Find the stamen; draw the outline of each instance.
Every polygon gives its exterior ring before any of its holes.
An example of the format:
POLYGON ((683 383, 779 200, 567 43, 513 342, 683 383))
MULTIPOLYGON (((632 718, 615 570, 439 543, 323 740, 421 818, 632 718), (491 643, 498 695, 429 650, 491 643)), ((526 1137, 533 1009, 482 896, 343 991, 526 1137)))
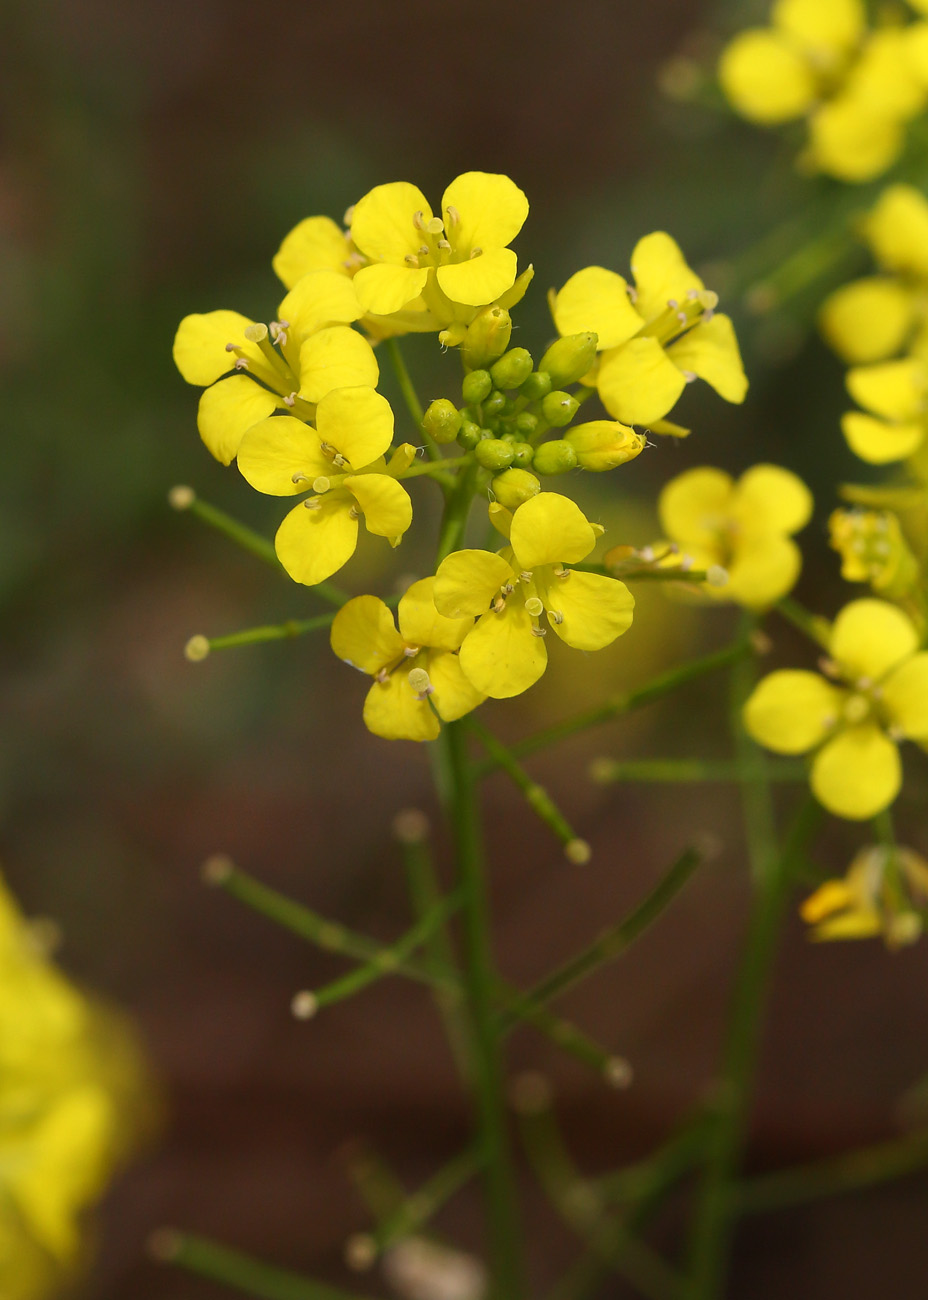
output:
POLYGON ((547 634, 547 629, 539 627, 533 627, 531 630, 533 636, 540 637, 545 637, 547 634))
POLYGON ((349 511, 349 516, 352 520, 356 520, 360 518, 360 511, 358 507, 353 505, 349 511))
POLYGON ((633 304, 638 301, 638 289, 633 285, 626 285, 626 289, 630 300, 633 304))
POLYGON ((348 460, 340 453, 336 452, 332 458, 334 465, 339 468, 343 468, 348 466, 348 460))
POLYGON ((482 255, 483 251, 482 247, 474 247, 471 251, 470 255, 470 259, 472 260, 482 255))
POLYGON ((564 620, 564 616, 562 612, 558 610, 549 610, 547 612, 549 620, 553 622, 556 625, 561 625, 564 620))
POLYGON ((291 408, 295 405, 297 394, 295 391, 283 397, 283 401, 285 405, 291 408))
POLYGON ((385 684, 388 680, 389 674, 386 668, 382 668, 379 672, 374 675, 374 680, 381 684, 385 684))
POLYGON ((499 588, 504 597, 512 594, 514 590, 514 584, 510 581, 508 581, 499 588))
POLYGON ((667 306, 672 309, 676 310, 679 306, 679 302, 676 298, 671 298, 667 300, 667 306))
POLYGON ((681 371, 687 384, 695 382, 698 378, 694 371, 683 369, 681 371))
POLYGON ((237 352, 239 349, 239 345, 230 342, 225 345, 225 352, 237 352))
POLYGON ((427 245, 424 244, 419 247, 418 251, 418 255, 427 257, 431 251, 427 245))
POLYGON ((412 268, 419 268, 419 258, 414 254, 407 254, 404 259, 405 263, 412 268))
POLYGON ((418 654, 420 647, 408 645, 404 647, 404 656, 411 658, 418 654))
POLYGON ((449 205, 445 208, 446 225, 453 227, 460 223, 460 214, 456 207, 449 205))
POLYGON ((291 482, 295 485, 301 482, 308 481, 308 475, 300 471, 297 471, 291 477, 291 482))
POLYGON ((234 368, 238 371, 249 369, 249 360, 246 358, 241 356, 236 358, 234 368))
POLYGON ((346 210, 343 216, 343 223, 346 227, 351 225, 356 205, 352 204, 346 210))
POLYGON ((529 583, 532 579, 533 575, 532 571, 524 570, 519 575, 522 582, 529 583))
POLYGON ((437 242, 437 246, 439 250, 446 251, 451 251, 452 246, 448 240, 443 238, 437 242))
POLYGON ((423 231, 426 229, 426 225, 423 211, 419 210, 413 215, 413 224, 418 230, 423 231))
POLYGON ((505 599, 500 595, 493 603, 491 607, 495 613, 502 613, 505 608, 505 599))
POLYGON ((309 497, 302 503, 306 509, 313 510, 321 509, 321 501, 316 497, 309 497))

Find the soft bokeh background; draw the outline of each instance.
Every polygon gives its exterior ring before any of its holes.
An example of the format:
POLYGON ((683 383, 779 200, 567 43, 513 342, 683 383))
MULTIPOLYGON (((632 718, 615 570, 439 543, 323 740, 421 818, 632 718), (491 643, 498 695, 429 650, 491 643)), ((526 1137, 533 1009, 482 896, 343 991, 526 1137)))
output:
MULTIPOLYGON (((622 269, 639 234, 667 227, 724 293, 737 318, 753 388, 741 410, 689 389, 680 413, 699 430, 685 445, 662 443, 626 470, 577 488, 620 542, 652 539, 656 488, 683 467, 715 460, 734 470, 773 458, 805 475, 821 503, 808 534, 803 596, 830 614, 842 599, 823 533, 836 479, 862 476, 838 436, 842 372, 807 329, 814 295, 761 322, 742 310, 748 263, 736 256, 821 189, 793 176, 788 149, 713 108, 670 103, 654 89, 659 66, 683 49, 710 60, 713 44, 761 7, 680 0, 461 4, 212 0, 14 0, 3 12, 0 373, 5 431, 0 494, 0 599, 5 623, 0 748, 0 853, 26 909, 60 919, 67 970, 129 1008, 139 1020, 168 1103, 163 1143, 115 1186, 102 1215, 99 1262, 86 1300, 218 1300, 220 1289, 147 1263, 142 1244, 154 1226, 172 1222, 346 1285, 340 1245, 366 1220, 344 1174, 344 1145, 362 1136, 386 1152, 413 1187, 465 1137, 467 1117, 432 1008, 417 988, 386 982, 306 1026, 291 1019, 288 999, 342 968, 199 884, 199 863, 217 849, 323 912, 387 938, 409 919, 389 822, 400 806, 432 807, 425 750, 373 740, 360 724, 364 685, 331 657, 324 638, 220 653, 198 666, 183 661, 184 640, 317 611, 317 600, 166 506, 167 488, 180 481, 271 535, 281 510, 211 461, 195 434, 196 395, 171 367, 170 340, 182 314, 228 306, 267 320, 280 297, 269 259, 289 227, 309 213, 340 213, 373 183, 410 178, 434 196, 462 169, 506 170, 527 190, 533 211, 516 247, 538 272, 519 320, 519 342, 540 351, 551 336, 544 291, 590 261, 622 269)), ((553 1074, 561 1119, 589 1171, 641 1154, 709 1085, 748 898, 736 797, 721 790, 596 789, 585 774, 594 755, 724 754, 724 683, 707 681, 677 700, 559 748, 531 765, 595 848, 590 866, 571 869, 501 777, 487 785, 498 945, 506 975, 528 982, 634 903, 696 831, 714 830, 724 851, 631 955, 565 1000, 570 1015, 635 1064, 635 1088, 614 1094, 524 1030, 512 1039, 512 1064, 553 1074)), ((926 1072, 926 961, 922 948, 888 957, 879 946, 813 948, 790 920, 778 966, 750 1161, 770 1167, 893 1132, 899 1099, 926 1072)), ((928 1263, 923 1179, 747 1226, 738 1242, 734 1296, 917 1294, 928 1263)), ((735 622, 729 611, 696 612, 644 591, 633 632, 599 657, 556 654, 543 685, 525 699, 486 709, 486 721, 511 738, 726 639, 735 622)), ((554 1276, 576 1249, 534 1193, 527 1198, 537 1284, 554 1276)), ((428 339, 409 342, 408 361, 427 398, 454 390, 457 366, 428 339)), ((355 590, 390 590, 397 577, 385 548, 371 540, 342 579, 355 590)), ((427 572, 430 514, 423 485, 415 528, 398 559, 408 574, 427 572)), ((440 1220, 465 1245, 480 1238, 476 1200, 463 1194, 440 1220)), ((898 818, 915 848, 928 849, 915 787, 901 801, 898 818)), ((841 870, 859 841, 853 827, 830 830, 831 868, 841 870)), ((808 652, 780 625, 776 653, 808 652)), ((602 1295, 627 1295, 618 1279, 602 1295)))

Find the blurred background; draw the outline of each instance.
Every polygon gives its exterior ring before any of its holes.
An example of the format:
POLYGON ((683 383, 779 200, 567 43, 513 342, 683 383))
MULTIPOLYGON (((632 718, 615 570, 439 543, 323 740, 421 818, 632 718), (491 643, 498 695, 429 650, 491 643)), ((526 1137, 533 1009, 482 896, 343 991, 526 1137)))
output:
MULTIPOLYGON (((821 287, 773 318, 744 312, 751 246, 788 216, 831 193, 793 175, 790 148, 726 115, 709 90, 698 107, 660 94, 687 72, 679 54, 710 64, 721 40, 766 6, 685 0, 458 4, 215 0, 11 0, 0 19, 5 58, 0 186, 0 379, 2 386, 0 858, 27 912, 55 917, 65 933, 61 961, 72 976, 126 1007, 138 1021, 166 1101, 162 1140, 112 1188, 98 1226, 98 1260, 84 1300, 219 1300, 221 1289, 148 1262, 143 1243, 155 1227, 170 1222, 346 1286, 343 1240, 368 1222, 344 1172, 347 1145, 362 1139, 386 1154, 412 1189, 465 1139, 468 1117, 432 1005, 417 987, 387 981, 307 1025, 291 1018, 289 998, 343 968, 200 883, 200 863, 216 850, 320 911, 386 939, 409 923, 400 862, 389 828, 399 807, 433 808, 425 749, 373 739, 360 722, 365 684, 332 657, 324 637, 217 653, 200 665, 183 660, 185 640, 317 612, 318 600, 166 505, 168 488, 180 482, 271 536, 283 510, 212 460, 196 436, 196 399, 171 364, 172 335, 182 315, 224 307, 269 320, 282 294, 269 262, 284 234, 306 214, 340 214, 374 183, 407 178, 434 198, 462 170, 507 171, 527 193, 533 209, 516 249, 537 275, 518 317, 518 342, 539 354, 552 335, 544 293, 590 262, 624 271, 638 236, 666 227, 735 315, 753 388, 741 409, 694 385, 677 411, 697 432, 579 489, 615 543, 653 540, 658 487, 687 466, 717 462, 733 472, 770 458, 805 476, 818 500, 800 596, 829 615, 845 597, 824 535, 836 480, 864 477, 838 434, 843 372, 808 327, 821 287)), ((530 765, 595 850, 589 866, 572 868, 501 777, 486 785, 497 940, 506 976, 529 983, 634 904, 697 831, 715 832, 723 851, 632 953, 566 998, 564 1011, 635 1066, 635 1086, 616 1094, 524 1029, 511 1040, 511 1065, 552 1075, 559 1118, 588 1172, 642 1155, 710 1084, 748 899, 737 797, 724 789, 594 788, 586 772, 594 756, 724 755, 726 695, 722 678, 541 756, 530 765)), ((880 945, 812 946, 791 918, 778 963, 751 1150, 752 1168, 773 1167, 893 1133, 900 1100, 928 1070, 925 945, 889 957, 880 945)), ((749 1224, 738 1237, 733 1296, 918 1295, 928 1263, 923 1177, 749 1224)), ((511 739, 730 638, 736 618, 727 608, 699 611, 643 589, 633 631, 602 655, 553 654, 547 677, 527 698, 486 708, 486 724, 511 739)), ((568 1264, 577 1248, 527 1184, 528 1223, 538 1288, 568 1264)), ((424 398, 454 394, 460 371, 428 336, 408 341, 406 357, 424 398)), ((371 538, 339 580, 352 590, 392 591, 398 578, 386 547, 371 538)), ((408 576, 427 573, 432 504, 423 484, 413 531, 398 558, 408 576)), ((479 1203, 466 1191, 439 1223, 466 1247, 479 1243, 479 1203)), ((860 841, 854 826, 831 826, 822 864, 840 874, 860 841)), ((928 851, 915 791, 897 809, 902 840, 928 851)), ((808 655, 785 626, 775 625, 777 655, 808 655)), ((601 1295, 629 1295, 617 1278, 601 1295)))

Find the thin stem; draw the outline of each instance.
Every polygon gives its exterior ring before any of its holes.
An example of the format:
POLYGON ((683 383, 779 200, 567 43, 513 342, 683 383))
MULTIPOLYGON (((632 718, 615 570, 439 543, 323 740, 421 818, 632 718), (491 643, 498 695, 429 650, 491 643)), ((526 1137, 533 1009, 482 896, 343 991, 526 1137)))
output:
POLYGON ((272 1266, 199 1236, 163 1229, 152 1238, 151 1252, 159 1261, 172 1264, 214 1281, 244 1292, 261 1300, 364 1300, 364 1298, 272 1266))
POLYGON ((384 1216, 372 1235, 378 1254, 396 1242, 417 1232, 481 1169, 480 1155, 471 1149, 467 1149, 450 1160, 413 1194, 407 1197, 389 1214, 384 1216))
POLYGON ((334 618, 334 613, 328 613, 304 620, 288 620, 282 624, 261 626, 247 629, 217 637, 194 637, 188 644, 188 657, 195 659, 204 658, 207 653, 217 650, 278 640, 296 638, 322 628, 330 626, 334 618))
POLYGON ((431 436, 424 428, 424 409, 418 397, 397 338, 388 338, 384 345, 391 362, 404 401, 416 427, 417 434, 421 436, 430 459, 437 460, 441 458, 441 452, 431 436))
POLYGON ((814 614, 791 597, 784 597, 779 600, 774 607, 781 615, 827 652, 830 642, 830 625, 828 620, 814 614))
MULTIPOLYGON (((616 760, 604 757, 592 761, 590 775, 597 783, 608 784, 613 782, 690 784, 715 782, 738 783, 745 778, 737 763, 725 760, 673 759, 616 760)), ((807 778, 806 768, 802 763, 768 762, 764 766, 766 780, 773 782, 804 782, 807 778)))
POLYGON ((448 495, 440 530, 436 566, 460 545, 473 499, 476 463, 471 468, 461 473, 455 486, 448 495))

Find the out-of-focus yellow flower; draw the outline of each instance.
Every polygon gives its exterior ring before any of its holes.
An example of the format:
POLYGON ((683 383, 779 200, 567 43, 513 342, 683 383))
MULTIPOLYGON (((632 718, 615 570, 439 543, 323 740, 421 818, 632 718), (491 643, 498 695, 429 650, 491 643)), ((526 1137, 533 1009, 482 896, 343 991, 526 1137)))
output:
POLYGON ((351 558, 357 546, 358 520, 363 514, 367 529, 397 545, 413 519, 409 495, 389 470, 408 468, 416 452, 410 444, 401 445, 389 469, 383 458, 393 437, 393 413, 386 399, 369 387, 335 388, 318 402, 314 427, 286 414, 267 418, 252 426, 242 438, 238 456, 239 469, 248 482, 260 492, 281 497, 312 493, 285 517, 276 533, 275 548, 282 565, 295 581, 312 586, 331 576, 351 558))
POLYGON ((640 239, 632 254, 633 287, 621 275, 601 267, 589 267, 577 272, 551 300, 552 313, 560 335, 567 336, 592 331, 598 335, 599 360, 588 381, 595 383, 604 406, 616 419, 627 424, 647 425, 662 433, 661 420, 676 403, 687 383, 702 377, 727 401, 741 403, 748 388, 731 319, 715 310, 718 298, 688 266, 676 242, 666 232, 655 232, 640 239))
POLYGON ((365 699, 363 718, 372 733, 387 739, 435 740, 440 730, 439 718, 451 722, 476 708, 485 699, 462 673, 457 651, 473 624, 473 617, 449 618, 439 613, 433 601, 434 577, 413 583, 398 603, 398 632, 390 609, 374 595, 354 598, 337 612, 331 631, 331 646, 338 657, 375 679, 365 699))
POLYGON ((866 410, 847 412, 842 416, 841 427, 851 449, 863 460, 877 465, 907 458, 919 450, 925 438, 928 388, 928 363, 917 357, 911 357, 853 368, 847 373, 846 382, 849 393, 866 410))
MULTIPOLYGON (((724 586, 705 585, 705 594, 720 601, 733 601, 752 609, 765 609, 790 591, 801 570, 801 552, 790 536, 806 525, 814 508, 811 494, 798 476, 778 466, 762 464, 748 469, 737 482, 722 470, 709 467, 693 468, 671 480, 661 491, 658 508, 662 529, 689 564, 700 570, 720 566, 729 576, 724 586)), ((674 555, 671 562, 678 564, 681 560, 674 555)))
POLYGON ((924 930, 923 914, 928 906, 928 864, 922 856, 907 848, 874 845, 863 848, 856 854, 844 878, 826 880, 803 904, 800 910, 802 918, 813 927, 811 934, 816 940, 843 940, 867 938, 882 935, 888 947, 895 949, 915 942, 924 930))
POLYGON ((574 571, 564 565, 581 562, 596 545, 597 532, 573 501, 558 494, 543 492, 523 503, 511 514, 498 504, 490 510, 495 526, 509 536, 510 546, 498 553, 467 549, 450 554, 439 567, 434 586, 435 607, 449 618, 477 617, 477 622, 461 643, 460 663, 465 675, 484 696, 503 699, 523 692, 542 676, 548 663, 540 617, 544 614, 559 638, 574 648, 588 651, 604 648, 630 627, 635 600, 623 583, 604 575, 574 571))
POLYGON ((829 518, 830 544, 842 557, 841 577, 848 581, 869 583, 875 592, 891 599, 903 598, 917 586, 920 574, 919 566, 903 535, 898 517, 891 511, 838 508, 829 518))
POLYGON ((874 599, 861 599, 847 605, 836 618, 831 633, 826 667, 832 680, 810 671, 780 670, 763 678, 745 704, 744 722, 751 737, 777 753, 800 754, 816 749, 811 769, 811 786, 817 798, 830 812, 853 821, 869 818, 893 802, 901 786, 901 766, 897 741, 910 738, 923 747, 928 746, 928 652, 919 650, 919 636, 910 619, 893 605, 874 599))

